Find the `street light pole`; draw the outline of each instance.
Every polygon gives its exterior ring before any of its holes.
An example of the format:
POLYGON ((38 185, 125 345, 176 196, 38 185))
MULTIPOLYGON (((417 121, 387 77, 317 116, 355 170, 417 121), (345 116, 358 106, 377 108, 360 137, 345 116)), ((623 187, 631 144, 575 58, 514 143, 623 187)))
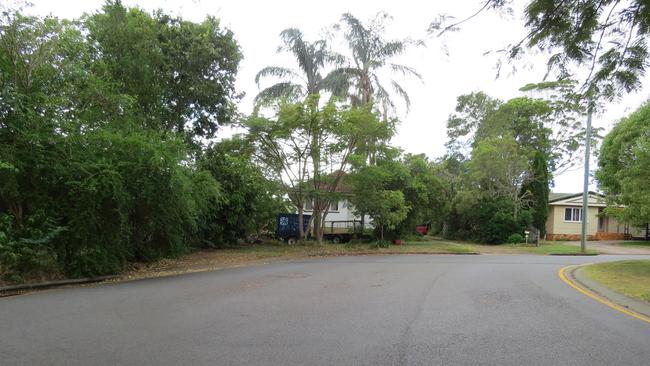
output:
POLYGON ((581 229, 581 250, 584 254, 586 251, 587 232, 588 202, 589 170, 591 139, 591 125, 593 108, 590 100, 588 108, 586 131, 585 151, 584 170, 583 195, 583 201, 581 217, 582 226, 581 229))

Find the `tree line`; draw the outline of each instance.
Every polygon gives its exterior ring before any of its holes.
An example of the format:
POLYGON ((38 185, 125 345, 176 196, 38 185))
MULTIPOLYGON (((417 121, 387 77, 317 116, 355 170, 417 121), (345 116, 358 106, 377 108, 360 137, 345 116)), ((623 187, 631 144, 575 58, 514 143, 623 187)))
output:
POLYGON ((242 52, 232 33, 221 25, 219 19, 208 17, 198 24, 157 11, 151 14, 137 8, 126 8, 118 1, 108 1, 100 11, 72 21, 49 16, 42 18, 23 15, 17 11, 4 11, 0 30, 0 274, 12 280, 43 276, 92 276, 118 272, 130 261, 150 261, 161 257, 180 254, 197 247, 217 247, 231 243, 262 226, 272 225, 276 212, 287 209, 278 185, 268 179, 243 151, 236 151, 236 142, 204 143, 216 135, 220 127, 235 122, 240 94, 233 88, 242 52))
MULTIPOLYGON (((585 132, 581 122, 587 106, 571 78, 526 85, 519 97, 504 101, 478 91, 460 97, 447 122, 447 154, 438 160, 406 153, 390 144, 398 124, 397 96, 409 110, 410 100, 398 77, 422 78, 414 68, 393 62, 396 57, 423 42, 410 39, 390 39, 385 32, 390 16, 382 12, 367 22, 345 13, 334 31, 347 42, 347 56, 331 48, 331 39, 307 40, 299 29, 289 28, 280 33, 280 51, 292 54, 297 68, 267 66, 254 77, 260 88, 252 114, 242 116, 235 106, 243 95, 233 87, 242 54, 234 35, 212 16, 196 23, 158 11, 151 13, 110 0, 99 11, 74 20, 26 16, 15 10, 3 11, 0 30, 0 276, 12 280, 58 276, 92 276, 119 272, 130 261, 149 261, 205 247, 218 248, 247 241, 250 235, 273 232, 277 213, 291 211, 303 215, 307 201, 312 207, 310 237, 321 243, 331 201, 347 198, 360 216, 370 215, 378 240, 413 235, 415 225, 425 224, 444 237, 490 243, 519 242, 524 231, 533 228, 544 234, 547 200, 554 175, 573 167, 582 151, 585 132), (236 124, 247 132, 216 142, 221 127, 236 124)), ((605 139, 599 177, 612 202, 630 205, 621 215, 639 222, 648 218, 630 213, 647 211, 646 195, 638 196, 646 169, 644 145, 648 137, 642 133, 646 107, 624 121, 605 139), (640 138, 632 158, 627 142, 640 138)), ((310 234, 301 229, 303 240, 310 234)))

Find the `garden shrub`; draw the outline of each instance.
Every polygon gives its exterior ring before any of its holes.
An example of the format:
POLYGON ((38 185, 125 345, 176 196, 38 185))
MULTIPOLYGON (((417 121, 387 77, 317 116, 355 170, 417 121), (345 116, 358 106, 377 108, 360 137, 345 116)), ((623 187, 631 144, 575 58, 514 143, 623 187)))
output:
POLYGON ((514 244, 524 243, 525 242, 525 238, 520 234, 518 233, 514 233, 509 236, 506 241, 507 243, 514 244))
POLYGON ((50 219, 40 212, 29 217, 20 229, 16 230, 13 226, 14 218, 6 214, 0 214, 0 275, 2 279, 20 282, 27 278, 36 277, 45 278, 60 272, 56 254, 53 249, 52 243, 66 228, 57 226, 50 219))

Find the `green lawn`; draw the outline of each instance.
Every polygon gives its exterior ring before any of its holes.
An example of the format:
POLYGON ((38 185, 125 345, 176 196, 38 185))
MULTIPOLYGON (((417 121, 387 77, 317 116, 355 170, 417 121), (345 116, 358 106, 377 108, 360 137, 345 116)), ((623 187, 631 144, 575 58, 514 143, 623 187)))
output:
POLYGON ((627 241, 619 244, 619 245, 629 247, 637 247, 650 248, 650 241, 627 241))
MULTIPOLYGON (((559 242, 542 242, 539 246, 520 244, 505 244, 497 245, 475 244, 464 244, 470 249, 479 253, 494 254, 528 254, 541 255, 564 254, 581 254, 580 247, 559 242)), ((591 249, 587 249, 587 254, 598 254, 597 250, 591 249)))
POLYGON ((616 262, 602 263, 589 265, 584 268, 584 273, 589 277, 616 291, 631 297, 650 303, 650 260, 630 260, 616 262))
POLYGON ((477 246, 472 244, 441 241, 415 241, 413 242, 406 242, 402 245, 392 245, 388 248, 380 248, 377 250, 381 253, 415 253, 438 254, 465 254, 478 253, 477 246))
MULTIPOLYGON (((511 247, 515 250, 526 252, 532 254, 548 254, 546 255, 555 254, 581 254, 580 247, 576 246, 559 243, 553 242, 555 243, 542 243, 538 246, 534 246, 514 245, 506 244, 506 246, 511 247)), ((586 254, 599 254, 596 250, 587 248, 586 254)))

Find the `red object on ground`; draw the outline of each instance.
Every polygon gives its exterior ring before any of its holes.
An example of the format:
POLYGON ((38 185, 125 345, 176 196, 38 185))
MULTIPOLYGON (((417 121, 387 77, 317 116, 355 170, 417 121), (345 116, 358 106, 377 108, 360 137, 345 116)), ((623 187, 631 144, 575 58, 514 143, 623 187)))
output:
POLYGON ((399 239, 396 239, 392 242, 396 245, 402 245, 403 243, 403 241, 399 239))
POLYGON ((428 233, 428 229, 427 225, 419 225, 415 227, 416 231, 416 232, 421 233, 419 234, 426 235, 428 233))

